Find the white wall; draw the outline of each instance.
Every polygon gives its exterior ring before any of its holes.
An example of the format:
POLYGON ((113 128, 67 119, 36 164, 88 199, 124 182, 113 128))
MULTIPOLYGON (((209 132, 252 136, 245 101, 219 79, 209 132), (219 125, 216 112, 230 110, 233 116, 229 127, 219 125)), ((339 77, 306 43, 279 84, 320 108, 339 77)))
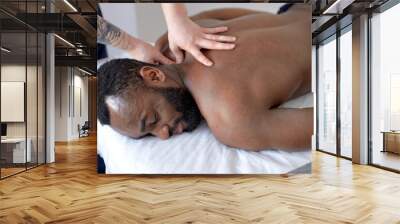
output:
MULTIPOLYGON (((33 73, 36 77, 36 67, 32 66, 28 66, 15 64, 7 64, 1 66, 1 81, 11 81, 26 82, 25 78, 26 74, 26 70, 28 72, 29 86, 36 86, 36 80, 31 80, 31 76, 33 73)), ((29 113, 27 113, 27 119, 29 123, 28 126, 28 138, 30 133, 34 133, 31 130, 31 126, 33 129, 32 121, 36 122, 37 117, 36 113, 32 113, 32 111, 36 112, 37 103, 36 102, 36 88, 27 88, 27 102, 29 109, 27 109, 29 113)), ((7 137, 25 137, 25 122, 7 122, 7 137)), ((1 110, 7 110, 7 108, 1 108, 1 110)), ((36 124, 34 128, 36 134, 36 124)))
POLYGON ((70 67, 56 67, 55 98, 55 141, 67 141, 79 138, 78 137, 78 124, 82 126, 88 119, 88 78, 81 72, 78 69, 70 67), (79 105, 82 111, 80 114, 79 105))
POLYGON ((1 108, 3 108, 1 111, 1 122, 24 122, 24 118, 25 86, 25 82, 7 82, 1 81, 1 108))
MULTIPOLYGON (((26 69, 25 65, 11 64, 7 65, 2 65, 1 68, 1 81, 4 82, 24 82, 25 84, 25 79, 26 69)), ((8 137, 24 137, 25 135, 25 127, 24 122, 12 122, 10 123, 6 123, 8 124, 7 131, 8 137)), ((8 109, 6 108, 1 108, 2 111, 8 109)), ((29 71, 32 68, 28 68, 29 71)), ((21 109, 24 110, 24 108, 21 109)), ((3 95, 2 98, 4 97, 3 95)))
MULTIPOLYGON (((135 8, 135 4, 127 3, 101 3, 100 6, 101 11, 104 18, 126 32, 136 37, 137 31, 135 8)), ((117 55, 122 54, 122 50, 108 46, 107 47, 108 53, 111 55, 117 55)))
POLYGON ((67 141, 68 137, 68 127, 67 122, 69 114, 68 113, 68 99, 69 101, 68 90, 69 84, 68 67, 56 67, 55 70, 55 127, 55 141, 67 141))
MULTIPOLYGON (((29 65, 27 66, 19 64, 3 64, 1 67, 1 81, 22 82, 26 83, 26 107, 22 105, 21 112, 27 116, 25 121, 19 122, 7 122, 7 137, 12 138, 24 138, 26 136, 30 141, 33 161, 36 162, 37 150, 39 154, 39 163, 44 163, 44 136, 45 132, 44 127, 45 123, 44 116, 44 94, 45 90, 43 89, 44 85, 44 75, 42 72, 42 67, 38 67, 29 65)), ((1 110, 10 110, 10 108, 1 108, 1 110)), ((25 93, 21 90, 23 95, 25 93)), ((2 96, 3 98, 8 96, 2 96)))
MULTIPOLYGON (((20 65, 16 64, 14 65, 2 65, 1 68, 1 80, 4 81, 18 81, 25 82, 25 65, 20 65)), ((7 137, 25 137, 25 123, 23 122, 10 122, 12 123, 7 123, 7 137)), ((1 108, 1 110, 5 109, 7 108, 1 108)))

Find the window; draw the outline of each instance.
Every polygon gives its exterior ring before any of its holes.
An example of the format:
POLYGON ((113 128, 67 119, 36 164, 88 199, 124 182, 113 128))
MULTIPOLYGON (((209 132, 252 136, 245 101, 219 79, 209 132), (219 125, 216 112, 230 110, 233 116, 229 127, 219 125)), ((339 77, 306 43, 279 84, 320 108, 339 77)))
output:
POLYGON ((391 74, 390 79, 390 114, 389 121, 390 119, 389 125, 390 123, 390 130, 400 130, 400 73, 396 74, 391 74))
POLYGON ((398 23, 400 20, 400 4, 398 4, 381 13, 374 14, 371 20, 371 69, 370 118, 371 122, 370 131, 370 136, 372 143, 370 157, 372 164, 381 166, 396 170, 400 170, 400 79, 400 65, 399 61, 400 43, 400 33, 398 27, 398 23))
POLYGON ((318 57, 317 61, 318 65, 318 87, 317 91, 318 97, 318 130, 317 139, 318 143, 317 148, 320 150, 336 154, 336 75, 336 36, 334 36, 318 46, 318 57))
POLYGON ((340 154, 345 157, 352 158, 352 37, 351 26, 344 29, 340 37, 340 154))

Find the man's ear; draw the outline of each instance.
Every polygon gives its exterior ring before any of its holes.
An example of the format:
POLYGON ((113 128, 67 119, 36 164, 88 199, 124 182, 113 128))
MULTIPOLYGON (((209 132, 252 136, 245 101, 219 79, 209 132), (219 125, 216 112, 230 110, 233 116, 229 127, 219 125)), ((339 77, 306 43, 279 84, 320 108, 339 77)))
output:
POLYGON ((154 67, 148 66, 144 66, 140 69, 139 73, 140 75, 143 79, 146 84, 151 86, 152 85, 156 85, 164 82, 166 78, 165 74, 159 69, 154 67))

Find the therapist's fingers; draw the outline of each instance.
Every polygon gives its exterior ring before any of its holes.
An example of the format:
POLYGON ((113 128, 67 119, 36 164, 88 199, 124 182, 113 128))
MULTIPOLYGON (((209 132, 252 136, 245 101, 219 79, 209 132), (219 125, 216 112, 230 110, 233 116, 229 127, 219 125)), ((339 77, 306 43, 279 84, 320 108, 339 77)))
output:
POLYGON ((232 36, 219 35, 211 34, 204 34, 204 37, 207 39, 215 41, 226 42, 232 42, 236 41, 236 37, 232 36))
POLYGON ((156 60, 158 62, 162 64, 172 64, 175 62, 171 60, 165 56, 161 53, 158 53, 156 60))
POLYGON ((215 41, 213 41, 205 39, 201 39, 196 43, 202 48, 218 50, 229 50, 234 48, 235 46, 235 44, 229 43, 223 43, 215 41))
POLYGON ((194 47, 189 50, 189 51, 195 59, 201 63, 206 66, 211 66, 213 65, 212 61, 211 61, 200 51, 201 50, 195 47, 194 47))
POLYGON ((175 57, 175 62, 178 63, 178 64, 183 62, 183 54, 181 50, 175 45, 171 45, 170 47, 171 51, 175 57))
POLYGON ((222 27, 206 28, 202 28, 203 32, 206 33, 212 34, 216 33, 225 32, 229 29, 228 28, 227 26, 220 26, 222 27))

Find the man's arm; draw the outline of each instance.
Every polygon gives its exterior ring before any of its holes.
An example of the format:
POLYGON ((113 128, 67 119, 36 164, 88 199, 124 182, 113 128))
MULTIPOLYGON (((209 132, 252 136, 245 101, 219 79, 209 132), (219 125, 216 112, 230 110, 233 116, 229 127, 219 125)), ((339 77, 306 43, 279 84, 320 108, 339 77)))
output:
POLYGON ((214 128, 210 127, 217 139, 228 146, 240 148, 248 150, 255 151, 274 148, 279 149, 286 149, 294 151, 301 149, 311 149, 311 138, 313 131, 313 108, 297 109, 283 109, 278 108, 269 110, 261 114, 254 116, 242 116, 229 124, 224 125, 220 125, 220 127, 214 128))

